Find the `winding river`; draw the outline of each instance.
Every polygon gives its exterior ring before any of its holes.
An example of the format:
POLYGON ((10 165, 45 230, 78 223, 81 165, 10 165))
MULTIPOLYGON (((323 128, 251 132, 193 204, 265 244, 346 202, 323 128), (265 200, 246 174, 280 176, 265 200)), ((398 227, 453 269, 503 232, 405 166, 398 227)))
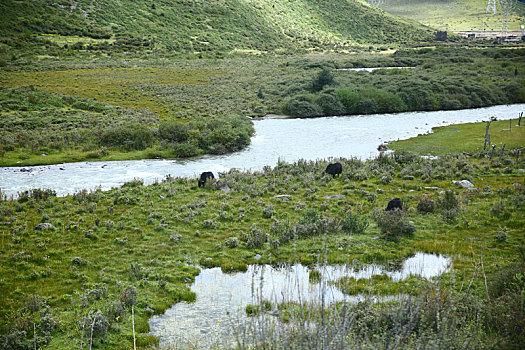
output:
POLYGON ((51 188, 59 195, 71 194, 81 189, 92 189, 99 188, 106 190, 137 178, 142 178, 147 185, 169 174, 173 176, 195 177, 203 171, 223 172, 233 168, 256 170, 262 169, 266 165, 274 166, 279 159, 291 162, 301 159, 311 160, 334 157, 356 157, 364 159, 374 157, 378 154, 376 147, 386 141, 404 139, 430 132, 432 127, 461 123, 485 121, 494 116, 500 119, 517 118, 518 113, 525 110, 525 104, 492 106, 486 108, 451 111, 419 112, 315 118, 311 119, 262 119, 254 122, 256 132, 249 147, 240 152, 219 156, 206 156, 185 160, 150 160, 70 163, 47 166, 0 168, 0 189, 8 196, 14 196, 19 192, 32 188, 51 188))

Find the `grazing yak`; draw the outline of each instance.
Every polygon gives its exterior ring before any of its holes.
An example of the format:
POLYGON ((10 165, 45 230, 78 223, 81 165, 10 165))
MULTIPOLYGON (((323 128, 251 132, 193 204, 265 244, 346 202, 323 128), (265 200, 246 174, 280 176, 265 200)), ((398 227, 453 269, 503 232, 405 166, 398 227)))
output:
POLYGON ((198 187, 204 186, 205 185, 207 181, 211 183, 213 183, 215 182, 215 178, 212 172, 202 172, 198 181, 198 187))
POLYGON ((384 210, 388 211, 397 210, 402 210, 402 202, 400 198, 394 198, 388 202, 387 208, 384 210))
POLYGON ((342 167, 341 163, 337 162, 335 163, 331 163, 327 165, 325 172, 324 170, 323 174, 330 174, 334 179, 336 175, 340 175, 342 172, 342 167))

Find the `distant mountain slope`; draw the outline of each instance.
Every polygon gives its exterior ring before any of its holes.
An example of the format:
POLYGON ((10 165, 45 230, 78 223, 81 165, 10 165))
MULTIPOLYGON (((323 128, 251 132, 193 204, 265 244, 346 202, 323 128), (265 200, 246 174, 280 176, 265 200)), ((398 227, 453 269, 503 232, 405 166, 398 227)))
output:
MULTIPOLYGON (((443 30, 456 31, 484 30, 493 31, 497 31, 501 30, 501 14, 499 1, 496 1, 496 5, 497 13, 486 13, 488 0, 385 0, 379 7, 389 13, 415 20, 429 26, 443 30)), ((515 31, 520 30, 520 25, 525 24, 525 2, 517 1, 509 17, 509 30, 515 31)))
POLYGON ((395 17, 369 5, 361 0, 332 0, 328 1, 310 0, 91 0, 1 0, 0 5, 0 37, 4 50, 8 47, 23 47, 35 42, 35 38, 47 33, 46 38, 53 42, 68 43, 80 47, 88 45, 93 48, 109 45, 127 50, 152 49, 186 52, 216 50, 267 50, 296 47, 309 48, 374 43, 385 43, 429 40, 434 36, 431 30, 413 21, 395 17))

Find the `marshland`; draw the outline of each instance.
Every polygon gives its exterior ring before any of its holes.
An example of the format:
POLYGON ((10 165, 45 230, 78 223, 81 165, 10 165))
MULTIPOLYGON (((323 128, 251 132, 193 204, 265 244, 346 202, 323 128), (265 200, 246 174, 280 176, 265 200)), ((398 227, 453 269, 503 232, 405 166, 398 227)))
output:
MULTIPOLYGON (((478 30, 499 28, 503 16, 485 13, 486 3, 450 0, 443 10, 440 1, 426 1, 427 15, 415 1, 386 0, 378 8, 362 0, 300 1, 267 0, 245 1, 10 1, 0 3, 0 347, 7 349, 199 349, 347 349, 351 348, 520 349, 525 345, 525 160, 525 48, 521 42, 461 38, 449 32, 447 41, 437 41, 435 30, 478 30), (212 170, 216 179, 198 187, 199 173, 212 170), (325 173, 329 163, 341 163, 342 173, 334 177, 325 173), (398 197, 403 205, 401 210, 386 211, 388 203, 398 197)), ((523 2, 514 3, 509 16, 510 30, 517 31, 525 13, 523 2)))

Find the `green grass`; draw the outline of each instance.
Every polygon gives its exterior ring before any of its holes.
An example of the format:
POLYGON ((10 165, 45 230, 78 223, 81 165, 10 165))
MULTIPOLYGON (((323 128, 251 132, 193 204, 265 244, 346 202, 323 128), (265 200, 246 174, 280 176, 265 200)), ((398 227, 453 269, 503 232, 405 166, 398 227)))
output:
MULTIPOLYGON (((388 147, 394 150, 400 150, 422 155, 431 155, 440 156, 448 154, 460 154, 464 152, 476 154, 484 150, 485 140, 485 135, 487 123, 470 123, 434 128, 432 133, 404 140, 397 141, 389 143, 388 147)), ((498 155, 504 144, 507 150, 518 149, 525 146, 525 121, 523 118, 519 127, 517 118, 512 120, 491 122, 489 128, 489 132, 491 144, 496 146, 494 154, 498 155)), ((486 146, 488 152, 491 146, 486 146)))
MULTIPOLYGON (((523 234, 523 191, 524 175, 515 169, 525 167, 523 155, 517 162, 506 154, 500 161, 469 159, 462 156, 426 160, 404 154, 396 157, 382 157, 372 161, 343 160, 343 175, 336 179, 320 176, 327 162, 281 163, 273 169, 255 173, 229 172, 220 176, 233 190, 227 193, 211 188, 198 188, 195 179, 171 179, 149 186, 133 181, 110 191, 81 192, 61 199, 40 191, 26 193, 17 200, 0 201, 0 222, 10 222, 0 226, 0 256, 4 263, 0 271, 0 315, 3 335, 8 329, 25 330, 32 336, 32 321, 40 327, 42 316, 23 309, 32 295, 44 297, 53 315, 62 326, 52 331, 51 348, 79 348, 81 329, 78 322, 92 311, 101 310, 113 326, 122 330, 95 337, 99 348, 130 348, 131 326, 128 308, 117 318, 110 310, 122 297, 125 287, 134 286, 139 294, 135 307, 136 326, 147 331, 146 319, 153 313, 162 313, 174 302, 195 298, 186 285, 199 272, 195 265, 222 267, 225 271, 244 270, 258 252, 267 259, 270 251, 272 261, 299 261, 305 264, 317 263, 320 251, 326 250, 328 263, 345 263, 357 258, 361 264, 397 262, 417 251, 446 254, 454 260, 453 274, 444 277, 445 287, 457 291, 472 278, 479 256, 483 250, 484 270, 490 283, 495 280, 500 268, 520 261, 516 247, 525 246, 523 234), (382 235, 372 220, 374 209, 382 210, 392 197, 402 197, 407 219, 418 229, 412 236, 393 241, 382 235), (430 198, 439 203, 442 190, 451 190, 459 201, 457 212, 443 213, 438 205, 435 213, 422 215, 416 209, 421 198, 430 198), (349 234, 339 226, 349 210, 371 223, 361 234, 349 234), (469 178, 478 190, 472 191, 456 188, 450 180, 469 178), (50 222, 57 230, 36 231, 32 229, 40 222, 50 222), (287 202, 273 197, 283 193, 292 194, 293 201, 287 202), (325 200, 322 196, 339 192, 344 196, 336 200, 325 200), (381 180, 388 173, 393 180, 385 185, 381 180), (238 245, 231 245, 232 237, 237 237, 238 245), (266 209, 273 205, 271 215, 266 209), (271 242, 265 242, 268 233, 271 242), (298 237, 294 242, 293 231, 298 237)), ((361 284, 358 289, 374 294, 388 294, 409 289, 407 285, 376 279, 372 285, 361 284)), ((485 298, 482 281, 476 293, 485 298)))

